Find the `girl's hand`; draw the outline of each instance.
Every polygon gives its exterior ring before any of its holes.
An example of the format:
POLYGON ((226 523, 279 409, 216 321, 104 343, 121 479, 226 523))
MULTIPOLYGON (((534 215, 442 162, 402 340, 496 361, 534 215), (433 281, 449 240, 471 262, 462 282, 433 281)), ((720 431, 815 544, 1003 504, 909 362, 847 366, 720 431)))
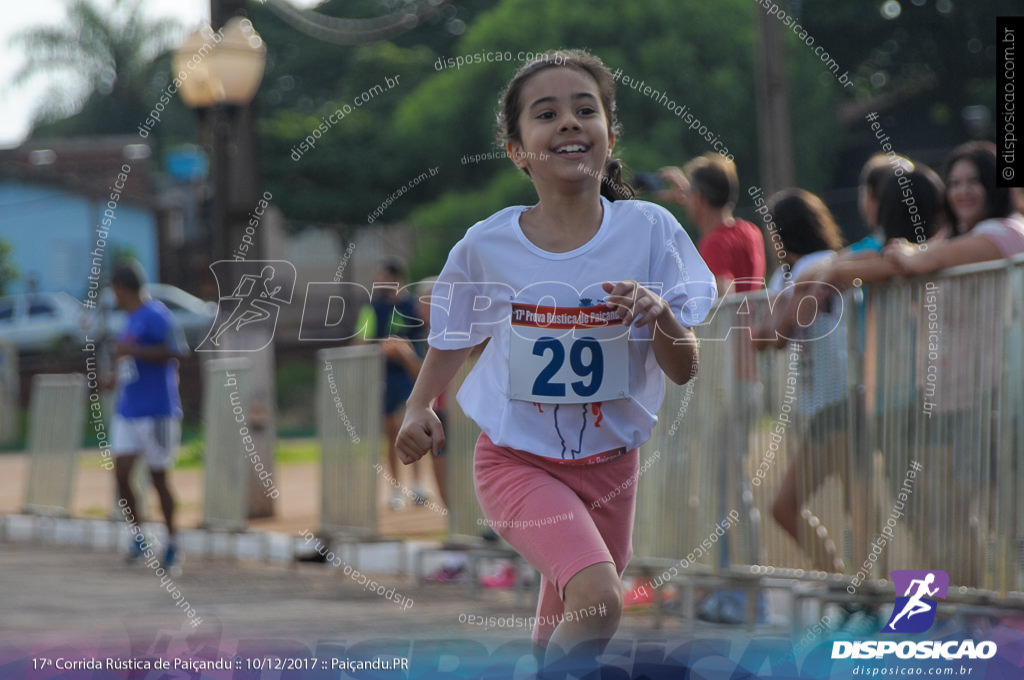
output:
POLYGON ((901 239, 893 239, 888 242, 884 248, 883 253, 883 257, 897 268, 902 275, 909 276, 920 273, 925 273, 925 270, 920 269, 916 266, 918 263, 915 256, 919 249, 905 240, 901 239))
POLYGON ((655 332, 657 319, 665 313, 670 313, 669 307, 665 300, 655 293, 632 280, 615 283, 605 282, 601 286, 608 295, 606 299, 606 306, 616 310, 624 326, 634 325, 638 327, 647 323, 653 338, 655 332))
POLYGON ((407 406, 405 416, 396 440, 396 449, 399 457, 405 465, 411 464, 430 452, 442 450, 445 442, 445 437, 441 423, 434 411, 428 407, 417 407, 407 406))

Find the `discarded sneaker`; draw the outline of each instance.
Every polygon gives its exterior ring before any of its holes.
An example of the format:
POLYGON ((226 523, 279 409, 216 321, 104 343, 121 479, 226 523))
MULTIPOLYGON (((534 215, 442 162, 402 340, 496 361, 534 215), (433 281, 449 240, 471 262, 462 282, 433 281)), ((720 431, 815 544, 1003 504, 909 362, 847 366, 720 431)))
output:
POLYGON ((421 579, 426 582, 444 584, 457 584, 465 581, 467 577, 467 571, 464 565, 460 564, 456 566, 446 566, 442 567, 437 571, 431 574, 426 574, 421 579))
POLYGON ((482 578, 480 582, 485 588, 506 589, 516 587, 517 571, 513 564, 505 563, 497 572, 490 576, 482 578))

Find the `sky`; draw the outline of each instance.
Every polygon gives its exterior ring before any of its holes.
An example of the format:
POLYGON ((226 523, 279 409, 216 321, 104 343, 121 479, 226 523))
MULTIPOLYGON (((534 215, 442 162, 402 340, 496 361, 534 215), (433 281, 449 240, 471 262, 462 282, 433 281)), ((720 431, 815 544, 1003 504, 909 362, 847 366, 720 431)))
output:
MULTIPOLYGON (((59 24, 66 20, 66 0, 2 0, 3 19, 0 23, 0 149, 18 146, 28 134, 31 117, 46 90, 55 81, 40 76, 25 85, 15 86, 12 82, 14 76, 24 63, 25 54, 9 45, 12 36, 31 26, 59 24)), ((144 0, 145 13, 153 18, 164 17, 176 18, 186 29, 194 29, 209 21, 209 0, 144 0)), ((115 0, 90 0, 100 8, 113 8, 115 0)), ((318 4, 317 0, 291 0, 298 8, 318 4)))

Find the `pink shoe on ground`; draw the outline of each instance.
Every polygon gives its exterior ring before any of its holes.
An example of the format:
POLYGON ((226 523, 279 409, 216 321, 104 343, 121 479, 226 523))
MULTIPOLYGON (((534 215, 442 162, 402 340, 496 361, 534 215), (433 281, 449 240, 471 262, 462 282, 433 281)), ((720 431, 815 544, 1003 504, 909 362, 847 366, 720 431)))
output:
POLYGON ((482 578, 480 582, 483 587, 499 589, 506 589, 516 587, 517 571, 515 567, 511 564, 505 563, 498 572, 489 576, 482 578))

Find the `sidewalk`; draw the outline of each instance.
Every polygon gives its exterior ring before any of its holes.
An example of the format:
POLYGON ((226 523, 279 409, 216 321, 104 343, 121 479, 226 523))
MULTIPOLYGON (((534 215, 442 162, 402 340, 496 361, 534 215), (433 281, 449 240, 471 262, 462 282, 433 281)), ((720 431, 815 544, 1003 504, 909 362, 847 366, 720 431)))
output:
MULTIPOLYGON (((294 534, 316 530, 319 525, 320 483, 318 462, 278 464, 274 474, 275 482, 281 490, 281 496, 276 500, 275 517, 250 520, 250 530, 294 534)), ((104 519, 114 507, 115 485, 113 472, 99 468, 95 449, 81 450, 72 495, 72 517, 104 519)), ((443 516, 424 507, 409 507, 394 512, 386 504, 392 490, 382 476, 378 476, 378 528, 381 533, 388 536, 442 539, 448 524, 443 516)), ((203 468, 188 468, 171 471, 171 485, 177 497, 177 522, 180 528, 195 528, 200 524, 202 516, 203 482, 203 468)), ((29 459, 27 454, 0 454, 0 515, 22 512, 28 475, 29 459)), ((149 521, 157 521, 161 517, 155 493, 149 488, 144 516, 149 521)), ((425 469, 422 474, 427 490, 434 499, 438 496, 432 473, 425 469)), ((400 474, 403 483, 411 487, 411 471, 403 465, 400 474)))
MULTIPOLYGON (((0 456, 0 516, 8 538, 0 544, 0 679, 43 678, 244 677, 505 678, 530 676, 532 660, 528 619, 534 615, 535 585, 525 592, 482 590, 474 594, 457 585, 420 585, 379 567, 394 566, 396 545, 364 546, 356 570, 290 561, 290 548, 299 532, 315 529, 319 494, 316 463, 282 465, 276 472, 282 492, 278 518, 253 522, 253 530, 235 542, 242 559, 211 558, 186 549, 180 573, 140 563, 127 564, 110 541, 94 547, 74 544, 75 535, 111 536, 124 525, 104 521, 105 500, 113 497, 112 474, 97 468, 89 451, 76 482, 75 515, 95 515, 95 519, 52 522, 53 535, 62 534, 59 544, 33 542, 14 537, 10 527, 31 521, 11 514, 19 509, 27 461, 24 456, 0 456), (125 671, 65 671, 32 665, 61 659, 104 660, 152 658, 187 663, 203 659, 227 659, 238 665, 230 671, 159 674, 125 671), (334 664, 350 659, 396 658, 408 661, 411 672, 349 675, 327 667, 291 673, 258 664, 281 657, 334 664), (262 539, 272 548, 269 561, 250 552, 262 539)), ((679 678, 688 671, 693 678, 756 677, 767 668, 771 677, 797 677, 786 669, 800 667, 803 678, 852 678, 850 662, 831 662, 831 643, 819 637, 797 651, 794 638, 780 626, 760 625, 755 629, 695 622, 691 630, 677 616, 665 616, 663 629, 655 629, 651 611, 626 611, 606 657, 625 670, 614 677, 679 678)), ((1024 621, 1004 620, 985 629, 960 631, 947 619, 936 636, 978 636, 999 641, 1000 655, 995 660, 971 663, 975 677, 1020 677, 1024 621)), ((443 535, 443 517, 420 507, 395 512, 380 508, 380 524, 384 532, 413 538, 399 545, 409 554, 424 546, 426 537, 443 535)), ((182 504, 183 543, 191 543, 205 533, 189 529, 199 521, 202 470, 180 470, 174 476, 182 504)), ((788 597, 769 603, 774 612, 789 611, 788 597)), ((929 667, 952 667, 953 662, 927 661, 929 667)), ((386 487, 377 496, 387 500, 386 487)))
MULTIPOLYGON (((182 574, 169 582, 196 611, 201 622, 194 626, 162 585, 162 579, 141 564, 126 565, 117 554, 80 549, 10 543, 0 544, 0 593, 4 593, 0 626, 0 678, 44 678, 57 676, 31 672, 31 659, 155 657, 168 660, 227 657, 247 659, 289 655, 304 658, 372 658, 376 655, 409 659, 417 675, 357 675, 361 677, 427 677, 480 678, 479 672, 466 670, 474 663, 509 664, 501 671, 491 670, 487 677, 513 678, 511 665, 531 663, 530 630, 521 623, 533 615, 533 595, 519 601, 510 591, 484 591, 472 598, 459 586, 416 586, 401 578, 379 577, 381 584, 413 602, 408 609, 361 587, 358 582, 322 565, 271 566, 223 561, 186 561, 182 574), (469 624, 468 616, 520 622, 515 626, 469 624)), ((655 631, 648 615, 625 615, 616 643, 623 657, 640 657, 640 649, 662 661, 668 650, 694 643, 695 634, 683 631, 679 622, 669 618, 665 630, 655 631)), ((707 642, 717 641, 717 650, 744 649, 751 635, 737 627, 725 629, 701 625, 696 636, 707 642)), ((355 677, 335 672, 323 675, 265 672, 247 675, 203 674, 202 678, 355 677)), ((119 672, 102 677, 156 677, 119 672)), ((101 677, 85 673, 59 675, 64 678, 101 677)), ((679 677, 676 673, 646 677, 679 677)))

